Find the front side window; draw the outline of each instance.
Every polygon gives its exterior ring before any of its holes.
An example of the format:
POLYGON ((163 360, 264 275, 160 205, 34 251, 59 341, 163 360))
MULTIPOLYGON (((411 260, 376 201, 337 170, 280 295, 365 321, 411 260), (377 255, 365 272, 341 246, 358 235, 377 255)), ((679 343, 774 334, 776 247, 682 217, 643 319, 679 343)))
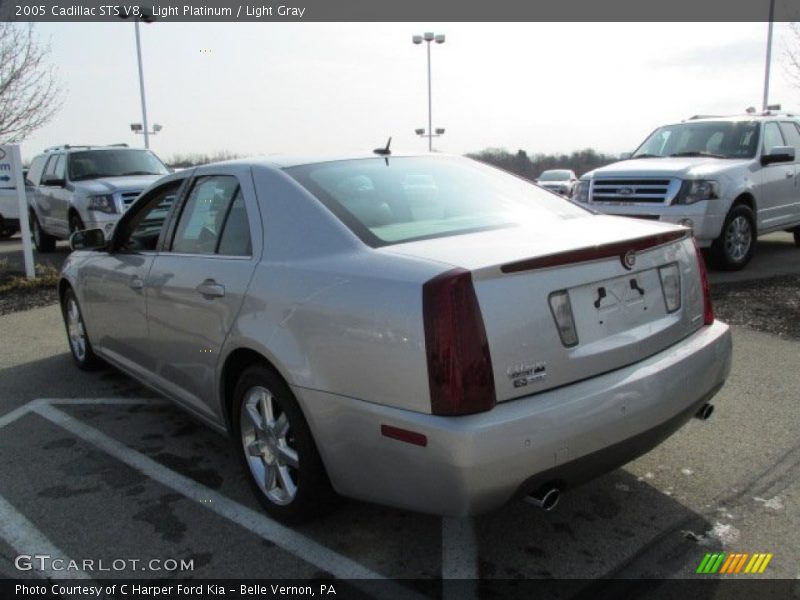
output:
POLYGON ((69 161, 69 180, 74 181, 112 177, 144 175, 164 175, 169 172, 162 162, 151 152, 147 150, 125 149, 105 149, 101 150, 90 150, 71 153, 69 161))
POLYGON ((172 251, 178 253, 201 254, 249 254, 249 232, 246 212, 237 179, 231 176, 206 176, 197 179, 181 213, 172 245, 172 251), (223 235, 228 218, 232 219, 230 231, 227 235, 223 235))
POLYGON ((312 164, 289 168, 285 171, 313 194, 346 225, 367 244, 375 246, 530 224, 538 225, 591 215, 587 211, 526 181, 499 170, 468 159, 453 157, 389 157, 351 160, 312 164))
POLYGON ((39 185, 45 163, 46 156, 40 155, 33 159, 26 178, 26 184, 31 185, 39 185))
POLYGON ((765 124, 764 130, 763 149, 763 153, 768 153, 773 147, 786 145, 777 123, 775 122, 770 122, 765 124))
POLYGON ((149 193, 135 204, 132 210, 136 211, 132 219, 127 222, 117 246, 121 250, 130 252, 153 251, 157 249, 158 241, 167 222, 167 218, 183 180, 177 180, 170 183, 149 193), (143 207, 138 209, 143 202, 143 207))
POLYGON ((633 154, 631 158, 698 156, 707 156, 723 158, 751 158, 755 156, 758 139, 758 121, 708 121, 706 122, 687 122, 661 127, 652 133, 633 154))

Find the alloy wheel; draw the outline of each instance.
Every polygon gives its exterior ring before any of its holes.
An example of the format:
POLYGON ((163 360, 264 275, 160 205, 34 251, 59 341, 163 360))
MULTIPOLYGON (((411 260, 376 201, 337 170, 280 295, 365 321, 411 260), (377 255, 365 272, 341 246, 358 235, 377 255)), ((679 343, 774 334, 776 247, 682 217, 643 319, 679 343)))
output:
POLYGON ((747 255, 750 249, 752 242, 752 228, 747 218, 741 215, 734 218, 728 225, 725 235, 725 251, 732 261, 737 262, 741 262, 747 255))
POLYGON ((246 392, 240 416, 241 441, 249 468, 256 483, 268 500, 277 505, 289 505, 297 495, 299 471, 299 457, 295 448, 291 425, 286 412, 282 410, 271 391, 261 386, 254 386, 246 392))
POLYGON ((87 343, 83 321, 76 301, 74 297, 70 297, 67 301, 66 312, 67 327, 70 345, 73 352, 78 361, 84 361, 86 357, 86 345, 87 343))

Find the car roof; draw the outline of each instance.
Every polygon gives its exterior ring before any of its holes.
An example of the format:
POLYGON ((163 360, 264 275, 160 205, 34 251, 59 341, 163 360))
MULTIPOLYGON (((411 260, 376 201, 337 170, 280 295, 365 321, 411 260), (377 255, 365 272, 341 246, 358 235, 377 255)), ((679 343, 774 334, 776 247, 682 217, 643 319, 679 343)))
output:
POLYGON ((699 116, 686 119, 681 123, 710 122, 742 122, 753 121, 776 120, 789 120, 798 121, 798 115, 783 113, 771 113, 769 114, 742 114, 726 116, 699 116))
MULTIPOLYGON (((372 153, 352 153, 354 154, 316 155, 271 155, 250 157, 226 161, 222 164, 245 164, 253 166, 261 165, 281 169, 313 164, 354 160, 390 160, 394 158, 419 157, 451 157, 455 155, 439 153, 394 153, 385 156, 372 153)), ((199 168, 206 165, 198 165, 199 168)))

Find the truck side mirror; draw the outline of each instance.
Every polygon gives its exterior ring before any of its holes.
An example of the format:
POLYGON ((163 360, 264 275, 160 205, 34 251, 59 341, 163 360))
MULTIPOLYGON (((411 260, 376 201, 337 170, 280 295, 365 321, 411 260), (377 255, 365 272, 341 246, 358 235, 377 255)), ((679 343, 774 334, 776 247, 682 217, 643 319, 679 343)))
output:
POLYGON ((761 158, 761 162, 764 166, 775 163, 788 162, 794 162, 795 158, 795 149, 790 146, 774 146, 766 153, 761 158))

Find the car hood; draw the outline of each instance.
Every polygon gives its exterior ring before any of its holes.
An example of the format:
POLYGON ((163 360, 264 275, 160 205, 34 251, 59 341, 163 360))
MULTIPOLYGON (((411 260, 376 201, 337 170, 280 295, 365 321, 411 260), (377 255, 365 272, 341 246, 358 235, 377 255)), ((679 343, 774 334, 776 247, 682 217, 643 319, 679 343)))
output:
POLYGON ((140 176, 132 176, 112 177, 74 182, 73 184, 76 190, 85 192, 89 194, 104 194, 113 193, 118 191, 143 190, 155 181, 164 176, 161 175, 142 175, 140 176))
POLYGON ((713 175, 728 170, 739 168, 750 163, 753 159, 724 159, 705 157, 676 157, 672 158, 649 158, 628 160, 615 163, 596 169, 585 175, 583 179, 599 177, 608 178, 634 176, 666 176, 684 178, 695 178, 713 175))

